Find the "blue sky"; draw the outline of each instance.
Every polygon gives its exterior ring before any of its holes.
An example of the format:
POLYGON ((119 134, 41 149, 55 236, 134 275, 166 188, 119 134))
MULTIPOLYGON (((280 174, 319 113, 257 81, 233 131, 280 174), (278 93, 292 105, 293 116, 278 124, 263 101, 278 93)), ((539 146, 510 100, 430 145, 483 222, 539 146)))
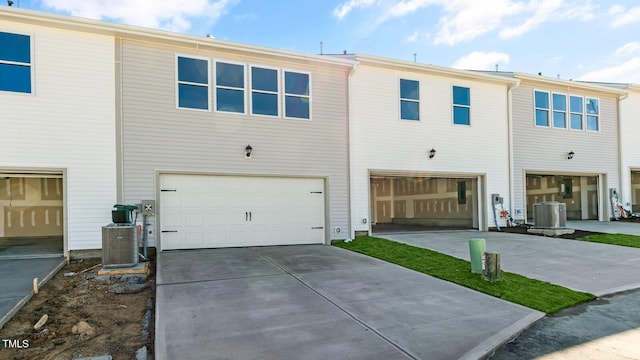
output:
POLYGON ((199 35, 210 34, 220 39, 309 53, 319 53, 322 40, 324 53, 362 53, 404 60, 417 62, 465 69, 494 70, 497 63, 500 70, 523 72, 567 79, 640 83, 640 0, 601 1, 595 0, 165 0, 13 0, 16 7, 59 13, 199 35))

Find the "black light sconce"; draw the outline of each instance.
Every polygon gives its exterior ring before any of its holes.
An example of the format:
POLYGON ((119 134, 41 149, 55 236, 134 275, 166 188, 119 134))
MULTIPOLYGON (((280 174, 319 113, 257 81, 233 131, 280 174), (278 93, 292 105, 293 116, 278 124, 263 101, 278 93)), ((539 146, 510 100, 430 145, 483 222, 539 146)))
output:
POLYGON ((575 154, 573 151, 570 151, 567 156, 568 161, 569 160, 573 159, 573 158, 575 154))
POLYGON ((245 158, 249 159, 250 157, 251 159, 252 151, 252 147, 249 145, 247 145, 245 149, 245 158))
POLYGON ((431 159, 435 157, 436 151, 434 148, 431 148, 428 153, 429 160, 430 159, 431 159))

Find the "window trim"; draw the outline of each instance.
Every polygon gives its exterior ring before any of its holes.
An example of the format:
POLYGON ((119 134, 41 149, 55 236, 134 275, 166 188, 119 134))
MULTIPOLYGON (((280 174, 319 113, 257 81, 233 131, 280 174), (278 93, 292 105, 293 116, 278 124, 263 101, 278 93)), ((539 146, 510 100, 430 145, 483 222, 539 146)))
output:
POLYGON ((585 105, 586 106, 585 100, 585 96, 581 95, 570 94, 568 97, 568 104, 569 120, 568 129, 574 131, 585 131, 586 129, 585 105), (575 112, 571 110, 571 97, 581 98, 582 100, 582 108, 580 113, 575 112), (574 114, 580 114, 581 116, 581 127, 580 129, 576 129, 572 128, 571 123, 571 115, 573 115, 574 114))
POLYGON ((175 103, 176 109, 181 110, 187 110, 205 112, 211 112, 212 105, 211 96, 211 63, 210 58, 206 57, 199 56, 179 53, 175 53, 175 103), (207 109, 203 109, 187 107, 181 107, 179 100, 179 85, 184 84, 197 86, 204 87, 204 85, 199 83, 184 82, 179 80, 179 74, 178 59, 179 57, 188 58, 207 61, 207 70, 208 74, 207 79, 207 109))
MULTIPOLYGON (((248 103, 247 98, 248 81, 247 70, 247 64, 242 62, 230 61, 225 59, 215 58, 211 61, 213 61, 213 69, 212 73, 213 83, 213 93, 211 97, 216 99, 213 102, 213 111, 217 113, 244 115, 248 115, 247 106, 248 103), (217 63, 221 63, 233 65, 239 65, 243 67, 243 86, 242 90, 243 94, 243 112, 226 111, 217 109, 218 102, 217 93, 218 88, 217 79, 217 63)), ((240 89, 238 88, 220 85, 220 89, 234 90, 238 91, 240 89)))
POLYGON ((312 121, 313 108, 312 101, 313 92, 312 89, 312 73, 308 71, 304 71, 287 68, 281 68, 281 78, 282 86, 281 84, 282 95, 281 99, 282 103, 282 118, 287 119, 303 121, 312 121), (286 94, 286 84, 285 77, 287 72, 291 73, 304 74, 308 75, 309 83, 309 95, 286 94), (286 117, 286 100, 287 96, 297 97, 302 98, 308 98, 309 106, 309 119, 294 117, 286 117))
POLYGON ((27 96, 35 96, 36 93, 35 88, 35 74, 34 70, 35 56, 35 38, 34 33, 22 32, 17 32, 12 30, 8 30, 0 29, 0 32, 4 32, 10 34, 28 36, 29 38, 30 63, 26 63, 11 61, 0 60, 0 63, 3 64, 23 66, 28 66, 30 74, 30 92, 24 92, 4 90, 0 89, 0 93, 5 94, 9 94, 27 96))
POLYGON ((557 92, 550 92, 550 99, 551 101, 550 106, 550 110, 551 114, 549 127, 556 129, 564 129, 566 130, 569 126, 570 117, 568 116, 569 112, 568 103, 569 95, 565 93, 557 92), (554 95, 561 95, 565 97, 565 111, 555 110, 554 108, 554 95), (560 112, 564 113, 565 117, 565 127, 556 127, 555 122, 554 115, 556 112, 560 112))
POLYGON ((533 101, 533 121, 534 127, 539 128, 553 128, 552 123, 553 123, 553 119, 552 115, 553 111, 553 106, 551 92, 547 90, 536 89, 534 88, 532 93, 533 101), (546 93, 549 106, 548 108, 541 108, 537 107, 536 102, 536 92, 546 93), (547 112, 547 125, 537 125, 537 119, 536 114, 538 110, 543 110, 547 112))
POLYGON ((450 91, 451 99, 451 105, 452 103, 451 112, 451 124, 455 126, 464 126, 471 127, 471 102, 472 104, 471 95, 471 86, 463 86, 451 84, 451 93, 450 91), (454 94, 454 89, 455 87, 468 89, 469 95, 469 105, 457 104, 455 103, 454 94), (467 108, 469 113, 468 124, 459 124, 455 123, 455 107, 463 108, 467 108))
POLYGON ((280 73, 282 72, 280 68, 271 66, 266 66, 252 63, 248 65, 248 70, 247 81, 249 82, 248 91, 249 115, 259 117, 272 118, 282 118, 283 111, 283 105, 281 102, 282 93, 284 93, 282 82, 283 78, 280 73), (271 70, 275 70, 277 74, 277 91, 273 92, 261 90, 255 90, 255 92, 265 94, 275 94, 277 98, 277 115, 257 114, 253 113, 253 98, 252 96, 254 92, 252 78, 252 68, 258 68, 271 70))
POLYGON ((601 109, 601 99, 596 97, 584 96, 585 101, 584 102, 584 111, 585 129, 583 130, 595 133, 600 132, 601 124, 600 119, 601 121, 600 107, 601 109), (589 99, 596 100, 598 104, 598 113, 595 115, 589 115, 587 112, 587 99, 589 99), (597 130, 589 130, 587 124, 588 126, 588 116, 595 116, 597 119, 597 130))
POLYGON ((397 81, 398 87, 398 93, 397 91, 398 99, 398 119, 403 122, 418 122, 422 121, 421 116, 422 111, 421 100, 421 93, 420 80, 414 78, 398 77, 397 81), (402 93, 401 80, 414 81, 418 83, 418 100, 406 98, 402 98, 401 93, 402 93), (402 117, 402 101, 414 102, 418 104, 418 119, 406 119, 402 117))

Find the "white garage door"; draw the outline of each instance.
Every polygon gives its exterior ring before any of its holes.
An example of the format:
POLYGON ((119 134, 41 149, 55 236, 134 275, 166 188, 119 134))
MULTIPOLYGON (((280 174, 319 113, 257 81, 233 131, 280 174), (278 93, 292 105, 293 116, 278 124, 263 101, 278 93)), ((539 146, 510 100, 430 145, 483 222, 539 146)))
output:
POLYGON ((325 238, 324 221, 324 179, 261 177, 222 176, 164 174, 160 176, 160 204, 161 250, 178 249, 252 246, 324 243, 325 238))

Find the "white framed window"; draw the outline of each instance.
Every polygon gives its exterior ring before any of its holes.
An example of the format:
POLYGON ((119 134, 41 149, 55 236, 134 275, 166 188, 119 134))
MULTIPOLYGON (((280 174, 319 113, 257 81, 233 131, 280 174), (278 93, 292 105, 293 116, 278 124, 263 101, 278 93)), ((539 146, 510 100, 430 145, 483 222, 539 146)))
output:
POLYGON ((570 118, 570 129, 575 130, 583 130, 583 118, 584 104, 583 97, 579 96, 571 95, 569 100, 570 118))
POLYGON ((251 93, 250 97, 251 115, 269 116, 276 117, 280 116, 279 103, 279 93, 280 89, 279 80, 279 73, 278 69, 259 66, 250 66, 250 81, 251 93))
POLYGON ((453 124, 458 125, 470 125, 470 88, 466 87, 454 86, 452 87, 453 101, 453 124))
POLYGON ((0 32, 0 91, 13 92, 31 94, 33 85, 32 76, 32 44, 30 35, 19 34, 4 32, 0 32))
POLYGON ((215 61, 215 111, 246 114, 245 99, 245 65, 243 64, 221 61, 215 61))
POLYGON ((285 70, 283 71, 284 85, 284 118, 303 119, 311 120, 311 78, 310 73, 285 70))
POLYGON ((534 112, 535 126, 544 127, 549 127, 549 92, 546 91, 534 90, 534 112))
POLYGON ((176 55, 176 74, 177 84, 176 93, 177 107, 183 109, 210 110, 209 62, 208 58, 202 58, 190 56, 176 55))
POLYGON ((585 110, 586 120, 586 131, 599 131, 599 100, 595 98, 591 98, 587 97, 585 100, 586 106, 585 110))
POLYGON ((420 94, 419 81, 416 80, 400 79, 399 83, 400 85, 400 119, 404 120, 419 121, 420 119, 420 94))
POLYGON ((552 107, 553 109, 552 124, 554 128, 560 128, 567 129, 567 98, 566 94, 556 93, 552 93, 552 107))

